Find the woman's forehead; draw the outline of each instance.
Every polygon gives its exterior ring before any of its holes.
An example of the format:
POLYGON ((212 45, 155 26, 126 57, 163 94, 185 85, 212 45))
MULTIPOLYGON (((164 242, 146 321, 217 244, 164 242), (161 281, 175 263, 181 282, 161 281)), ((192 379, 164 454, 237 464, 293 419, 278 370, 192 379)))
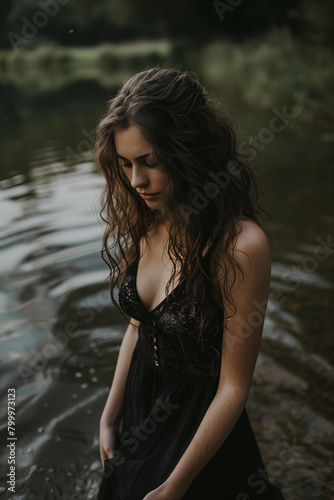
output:
POLYGON ((147 154, 152 151, 152 146, 146 139, 138 126, 134 125, 126 128, 115 127, 114 133, 114 137, 116 149, 118 154, 122 156, 130 157, 134 159, 147 154))

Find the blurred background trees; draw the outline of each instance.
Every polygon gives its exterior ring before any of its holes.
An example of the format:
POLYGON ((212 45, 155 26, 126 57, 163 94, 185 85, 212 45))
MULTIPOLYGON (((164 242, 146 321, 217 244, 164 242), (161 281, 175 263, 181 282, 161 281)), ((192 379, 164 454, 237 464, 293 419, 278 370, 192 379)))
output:
MULTIPOLYGON (((43 43, 49 43, 67 46, 82 46, 95 45, 105 42, 121 42, 135 40, 139 38, 152 39, 171 37, 184 38, 196 45, 216 39, 225 38, 239 42, 260 35, 275 28, 288 27, 292 34, 300 39, 303 43, 334 47, 334 39, 332 21, 334 14, 334 3, 330 0, 281 0, 277 2, 266 0, 243 1, 239 2, 219 1, 213 2, 205 0, 170 0, 166 2, 157 2, 153 0, 93 0, 71 0, 65 4, 58 4, 59 8, 57 15, 51 17, 45 26, 40 28, 39 35, 30 41, 26 48, 30 48, 43 43), (216 10, 225 11, 223 23, 216 10), (232 14, 237 8, 237 15, 232 14)), ((3 0, 0 5, 1 49, 12 49, 7 36, 9 32, 20 34, 25 20, 31 20, 38 9, 43 9, 42 5, 54 4, 57 0, 3 0)))
MULTIPOLYGON (((101 237, 97 202, 103 185, 94 163, 94 132, 110 101, 127 77, 153 66, 173 67, 194 71, 222 107, 234 118, 242 143, 250 146, 245 152, 255 158, 254 168, 261 181, 272 219, 267 227, 272 239, 272 301, 267 318, 251 404, 255 426, 266 464, 273 465, 282 454, 282 441, 301 447, 302 452, 275 473, 275 482, 290 500, 334 498, 329 450, 333 448, 333 348, 334 258, 317 245, 320 240, 329 247, 333 233, 334 83, 333 33, 334 1, 328 0, 0 0, 0 229, 4 243, 1 247, 0 338, 2 350, 0 388, 16 387, 21 439, 17 465, 18 495, 22 500, 53 498, 96 498, 94 479, 101 465, 98 459, 98 423, 122 336, 121 318, 111 303, 105 280, 109 271, 100 257, 101 237), (288 117, 275 132, 269 127, 277 115, 288 117), (64 336, 68 324, 77 324, 80 334, 64 336)), ((0 417, 1 428, 6 430, 5 412, 0 417)), ((5 453, 0 465, 8 466, 5 453)))

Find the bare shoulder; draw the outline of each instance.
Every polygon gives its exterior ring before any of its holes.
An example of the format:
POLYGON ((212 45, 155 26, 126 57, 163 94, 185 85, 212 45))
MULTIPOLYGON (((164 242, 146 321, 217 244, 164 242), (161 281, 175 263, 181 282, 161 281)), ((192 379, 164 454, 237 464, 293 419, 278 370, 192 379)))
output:
MULTIPOLYGON (((234 249, 238 251, 249 253, 250 251, 252 258, 261 258, 265 257, 270 258, 270 248, 268 239, 265 233, 261 227, 255 222, 252 220, 248 219, 239 221, 241 229, 236 239, 234 249)), ((235 255, 236 259, 238 257, 235 255)))
MULTIPOLYGON (((233 243, 233 247, 229 247, 229 255, 240 265, 244 272, 248 275, 258 276, 262 274, 268 278, 270 274, 271 262, 270 246, 267 236, 261 227, 255 221, 248 219, 243 219, 238 221, 238 234, 233 243)), ((223 258, 224 244, 216 246, 215 252, 219 260, 223 258)), ((215 269, 221 282, 227 278, 226 274, 221 274, 222 270, 216 261, 215 269)), ((226 266, 228 264, 225 259, 226 266)))
MULTIPOLYGON (((246 252, 246 253, 250 252, 254 256, 258 255, 263 257, 265 256, 270 257, 270 247, 268 239, 262 228, 255 222, 249 219, 239 219, 237 226, 237 236, 233 242, 233 246, 229 246, 229 250, 230 254, 233 254, 233 258, 236 259, 241 258, 241 253, 246 252)), ((223 255, 219 255, 224 251, 225 245, 223 244, 227 239, 227 235, 225 234, 215 249, 214 253, 220 257, 223 255)))
MULTIPOLYGON (((235 288, 236 290, 243 285, 241 293, 251 290, 254 296, 263 297, 267 296, 270 284, 271 270, 271 262, 270 247, 268 239, 265 233, 257 223, 251 220, 240 220, 241 228, 240 232, 236 238, 235 245, 232 253, 235 260, 240 266, 243 271, 237 270, 235 288)), ((227 281, 233 283, 233 277, 227 276, 227 281)))

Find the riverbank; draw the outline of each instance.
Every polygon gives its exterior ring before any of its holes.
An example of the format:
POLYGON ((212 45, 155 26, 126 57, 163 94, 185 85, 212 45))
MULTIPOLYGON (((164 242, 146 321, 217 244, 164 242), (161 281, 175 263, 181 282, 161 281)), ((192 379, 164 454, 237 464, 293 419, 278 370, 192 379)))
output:
POLYGON ((147 67, 164 64, 168 61, 172 64, 175 47, 170 42, 162 40, 154 42, 145 41, 129 44, 104 44, 99 46, 74 48, 55 46, 41 46, 33 50, 0 51, 0 84, 13 84, 23 93, 33 96, 42 92, 55 91, 81 80, 96 80, 103 86, 117 85, 135 72, 147 67))
POLYGON ((316 121, 321 126, 332 128, 334 108, 334 100, 332 90, 334 86, 334 58, 330 51, 319 47, 306 47, 300 44, 285 31, 275 31, 264 37, 239 44, 220 41, 207 45, 194 55, 198 65, 198 71, 205 80, 209 82, 211 87, 219 90, 223 87, 225 92, 251 106, 263 109, 282 108, 286 107, 292 114, 297 115, 300 120, 308 122, 316 121))
POLYGON ((83 79, 96 80, 103 86, 117 85, 137 71, 157 65, 162 66, 174 66, 195 71, 208 86, 220 95, 234 95, 249 106, 264 109, 285 106, 302 121, 310 122, 315 121, 326 128, 331 128, 334 106, 332 91, 334 84, 334 59, 331 53, 322 48, 303 46, 287 32, 283 30, 272 32, 264 37, 238 44, 221 40, 206 45, 200 48, 193 48, 181 41, 174 43, 168 40, 152 41, 142 41, 126 44, 105 44, 94 47, 73 48, 54 46, 42 46, 32 50, 0 51, 0 84, 13 84, 29 95, 56 90, 83 79))

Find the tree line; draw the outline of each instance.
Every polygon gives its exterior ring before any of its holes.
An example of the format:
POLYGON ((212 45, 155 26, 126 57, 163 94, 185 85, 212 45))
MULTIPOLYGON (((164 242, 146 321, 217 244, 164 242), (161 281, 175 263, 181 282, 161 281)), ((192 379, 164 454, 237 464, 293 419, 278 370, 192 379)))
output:
POLYGON ((17 47, 31 49, 42 44, 55 44, 65 46, 92 46, 107 42, 121 42, 137 40, 141 38, 150 39, 166 38, 183 39, 194 45, 200 45, 214 39, 223 38, 240 41, 259 36, 274 28, 286 27, 305 44, 328 46, 334 46, 334 32, 331 25, 334 14, 334 2, 330 0, 282 0, 275 2, 268 0, 168 0, 161 2, 153 0, 59 0, 2 0, 0 4, 0 49, 12 49, 17 41, 17 47))

